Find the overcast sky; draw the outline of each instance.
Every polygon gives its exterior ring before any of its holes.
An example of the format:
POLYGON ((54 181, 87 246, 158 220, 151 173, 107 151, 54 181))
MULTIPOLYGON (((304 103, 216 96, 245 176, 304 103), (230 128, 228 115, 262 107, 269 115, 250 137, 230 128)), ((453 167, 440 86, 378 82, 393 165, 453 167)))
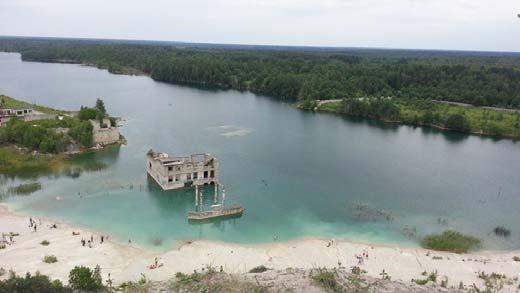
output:
POLYGON ((158 40, 217 43, 327 46, 481 50, 520 51, 520 20, 517 16, 520 11, 520 0, 273 0, 192 0, 188 1, 164 0, 0 0, 0 35, 70 37, 158 40))

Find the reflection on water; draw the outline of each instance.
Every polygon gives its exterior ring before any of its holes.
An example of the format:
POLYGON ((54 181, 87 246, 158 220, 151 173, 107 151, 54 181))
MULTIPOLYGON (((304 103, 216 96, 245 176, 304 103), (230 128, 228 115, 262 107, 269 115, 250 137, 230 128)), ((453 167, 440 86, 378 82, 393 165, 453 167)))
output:
MULTIPOLYGON (((3 93, 58 108, 73 110, 102 97, 111 114, 126 118, 121 130, 129 142, 127 146, 84 154, 68 162, 74 167, 63 173, 36 177, 43 188, 29 196, 7 199, 17 210, 37 215, 50 216, 101 230, 117 239, 154 247, 169 247, 178 241, 193 239, 210 239, 245 243, 270 242, 274 237, 283 240, 307 236, 319 236, 410 245, 416 245, 423 235, 452 228, 482 238, 486 249, 520 248, 520 234, 516 227, 520 219, 520 180, 520 150, 516 141, 497 140, 421 127, 414 127, 329 114, 306 112, 267 98, 234 91, 207 91, 155 82, 145 77, 113 75, 101 70, 73 65, 21 62, 15 54, 0 54, 0 88, 3 93), (186 219, 187 212, 194 209, 194 195, 191 189, 164 191, 148 179, 145 170, 145 154, 151 148, 177 155, 206 152, 216 155, 221 165, 221 180, 226 187, 230 202, 240 202, 247 210, 241 218, 192 225, 186 219), (499 225, 511 230, 511 237, 497 237, 493 231, 499 225), (57 86, 55 80, 63 81, 57 86)), ((0 178, 4 185, 14 186, 30 180, 15 178, 0 178)), ((208 195, 206 205, 212 201, 208 195)))

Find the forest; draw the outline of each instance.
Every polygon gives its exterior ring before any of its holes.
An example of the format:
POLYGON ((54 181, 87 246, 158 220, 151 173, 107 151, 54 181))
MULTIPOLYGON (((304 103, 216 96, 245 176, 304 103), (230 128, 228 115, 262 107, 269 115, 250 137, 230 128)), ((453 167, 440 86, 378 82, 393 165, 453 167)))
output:
POLYGON ((438 100, 466 103, 478 106, 487 106, 519 109, 520 105, 520 54, 511 53, 439 51, 323 48, 297 47, 299 48, 248 46, 203 45, 157 42, 32 38, 2 37, 0 41, 0 51, 21 53, 23 60, 49 62, 80 63, 105 68, 114 73, 139 73, 151 76, 154 80, 178 84, 188 84, 201 87, 242 90, 270 96, 287 102, 302 102, 314 100, 361 98, 366 97, 389 97, 401 99, 438 100))

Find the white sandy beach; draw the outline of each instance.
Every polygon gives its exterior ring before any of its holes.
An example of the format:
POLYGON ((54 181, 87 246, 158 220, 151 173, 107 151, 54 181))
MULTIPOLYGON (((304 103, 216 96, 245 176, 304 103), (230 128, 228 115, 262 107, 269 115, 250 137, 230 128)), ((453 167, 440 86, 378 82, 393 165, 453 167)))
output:
POLYGON ((163 253, 159 253, 110 240, 100 245, 100 235, 79 227, 42 219, 40 225, 37 219, 38 231, 34 232, 28 226, 30 217, 15 214, 9 211, 7 205, 0 205, 0 233, 16 232, 21 235, 14 238, 14 243, 0 250, 0 267, 21 274, 37 271, 66 282, 70 271, 74 266, 83 265, 93 267, 99 264, 105 279, 109 273, 116 284, 130 280, 138 280, 143 272, 150 280, 166 280, 172 278, 176 272, 190 273, 210 265, 219 268, 221 265, 226 273, 244 273, 257 266, 262 265, 275 269, 295 268, 338 267, 338 263, 348 268, 359 264, 354 255, 361 255, 365 250, 369 256, 360 267, 365 270, 369 276, 379 278, 383 268, 395 280, 409 282, 413 278, 425 278, 420 273, 438 271, 439 278, 448 277, 450 284, 457 284, 461 281, 467 285, 476 284, 480 286, 483 281, 477 277, 478 272, 505 274, 509 278, 520 277, 520 263, 513 260, 514 255, 520 256, 520 251, 495 252, 487 251, 461 255, 420 249, 354 243, 345 241, 334 241, 331 246, 328 239, 304 239, 286 242, 277 242, 269 244, 249 245, 233 244, 209 241, 198 241, 188 242, 180 247, 163 253), (83 247, 80 242, 81 238, 89 239, 92 234, 94 238, 93 248, 83 247), (51 254, 57 256, 59 262, 52 264, 42 262, 43 257, 51 254), (164 266, 153 270, 147 267, 153 263, 156 256, 164 266), (39 243, 47 239, 51 245, 43 246, 39 243), (52 223, 57 223, 58 229, 49 229, 52 223), (73 236, 72 231, 81 232, 79 236, 73 236))

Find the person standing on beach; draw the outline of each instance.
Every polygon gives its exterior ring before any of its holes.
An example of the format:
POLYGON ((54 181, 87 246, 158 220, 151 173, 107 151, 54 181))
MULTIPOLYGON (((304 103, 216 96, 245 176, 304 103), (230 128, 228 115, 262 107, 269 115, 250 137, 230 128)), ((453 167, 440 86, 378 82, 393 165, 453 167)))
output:
POLYGON ((102 234, 101 239, 101 243, 100 241, 101 245, 104 241, 104 237, 102 234))
POLYGON ((37 232, 37 226, 38 225, 34 224, 34 232, 37 232))
POLYGON ((90 241, 93 242, 93 235, 91 235, 91 237, 90 241))

